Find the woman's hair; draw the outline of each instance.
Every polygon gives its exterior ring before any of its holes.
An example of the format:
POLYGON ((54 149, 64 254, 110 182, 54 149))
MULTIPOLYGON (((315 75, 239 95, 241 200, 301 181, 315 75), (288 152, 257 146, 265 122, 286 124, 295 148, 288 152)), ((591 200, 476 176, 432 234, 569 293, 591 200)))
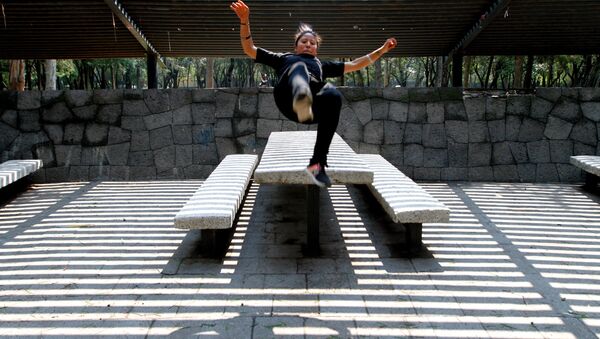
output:
POLYGON ((321 45, 322 40, 321 36, 316 32, 315 32, 309 24, 304 23, 300 23, 297 29, 295 36, 295 42, 294 47, 298 44, 299 39, 306 34, 310 34, 314 36, 317 41, 317 46, 321 45))

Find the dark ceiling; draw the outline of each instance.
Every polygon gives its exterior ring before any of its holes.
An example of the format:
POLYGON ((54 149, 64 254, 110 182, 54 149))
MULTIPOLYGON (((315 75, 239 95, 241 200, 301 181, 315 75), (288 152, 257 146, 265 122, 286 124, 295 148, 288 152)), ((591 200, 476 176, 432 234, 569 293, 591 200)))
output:
MULTIPOLYGON (((338 57, 353 57, 362 55, 380 46, 387 37, 394 36, 398 41, 398 46, 388 56, 446 56, 455 52, 472 55, 600 54, 600 0, 520 0, 504 1, 482 0, 433 0, 427 1, 405 0, 388 1, 374 0, 298 0, 294 1, 248 0, 251 11, 251 30, 256 45, 275 51, 289 51, 293 44, 293 35, 299 22, 308 22, 325 38, 319 52, 321 56, 338 57)), ((233 57, 244 56, 240 45, 238 19, 229 8, 230 1, 170 0, 64 0, 55 1, 15 0, 0 0, 3 15, 0 19, 0 59, 63 59, 144 57, 147 50, 154 48, 161 57, 196 56, 233 57), (134 28, 128 29, 122 20, 135 24, 141 34, 134 28), (118 4, 127 15, 119 15, 118 4)))

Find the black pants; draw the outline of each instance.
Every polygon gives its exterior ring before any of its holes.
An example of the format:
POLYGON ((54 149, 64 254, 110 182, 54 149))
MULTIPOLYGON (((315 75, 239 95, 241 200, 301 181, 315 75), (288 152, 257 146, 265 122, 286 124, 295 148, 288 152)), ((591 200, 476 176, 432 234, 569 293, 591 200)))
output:
POLYGON ((302 87, 309 86, 313 97, 312 109, 314 117, 313 122, 306 122, 307 124, 318 123, 317 136, 312 158, 309 165, 319 163, 323 166, 327 166, 327 156, 330 145, 338 125, 342 101, 341 93, 331 84, 323 84, 311 79, 310 75, 304 63, 298 62, 290 67, 284 74, 277 85, 274 90, 274 94, 276 105, 284 116, 293 121, 298 122, 298 118, 292 107, 294 94, 302 87))

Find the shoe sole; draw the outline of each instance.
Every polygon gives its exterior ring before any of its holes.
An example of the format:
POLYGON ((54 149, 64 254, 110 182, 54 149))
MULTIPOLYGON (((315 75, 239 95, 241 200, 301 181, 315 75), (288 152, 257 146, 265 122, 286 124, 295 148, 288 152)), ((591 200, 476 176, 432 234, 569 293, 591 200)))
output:
POLYGON ((317 180, 315 176, 306 168, 305 171, 310 178, 313 183, 318 186, 322 188, 328 187, 325 184, 317 180))
POLYGON ((299 122, 313 121, 312 104, 312 99, 310 95, 304 94, 299 94, 294 100, 293 104, 293 108, 294 112, 296 112, 299 122))

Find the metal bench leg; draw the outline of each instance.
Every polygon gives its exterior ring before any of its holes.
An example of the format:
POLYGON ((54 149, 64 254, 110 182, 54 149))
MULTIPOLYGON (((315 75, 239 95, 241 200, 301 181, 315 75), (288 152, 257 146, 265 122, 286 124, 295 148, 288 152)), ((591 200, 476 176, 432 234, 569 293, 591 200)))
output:
POLYGON ((318 256, 320 251, 319 240, 319 230, 320 208, 320 188, 315 185, 306 185, 307 201, 307 238, 306 255, 311 256, 318 256))
POLYGON ((599 180, 598 176, 595 175, 588 172, 586 172, 585 175, 585 187, 590 189, 595 188, 600 180, 599 180))
POLYGON ((232 231, 231 229, 201 229, 200 250, 201 254, 206 257, 216 258, 222 256, 227 247, 232 231))
POLYGON ((405 234, 405 243, 407 247, 407 253, 419 253, 422 249, 422 223, 404 223, 406 233, 405 234))

